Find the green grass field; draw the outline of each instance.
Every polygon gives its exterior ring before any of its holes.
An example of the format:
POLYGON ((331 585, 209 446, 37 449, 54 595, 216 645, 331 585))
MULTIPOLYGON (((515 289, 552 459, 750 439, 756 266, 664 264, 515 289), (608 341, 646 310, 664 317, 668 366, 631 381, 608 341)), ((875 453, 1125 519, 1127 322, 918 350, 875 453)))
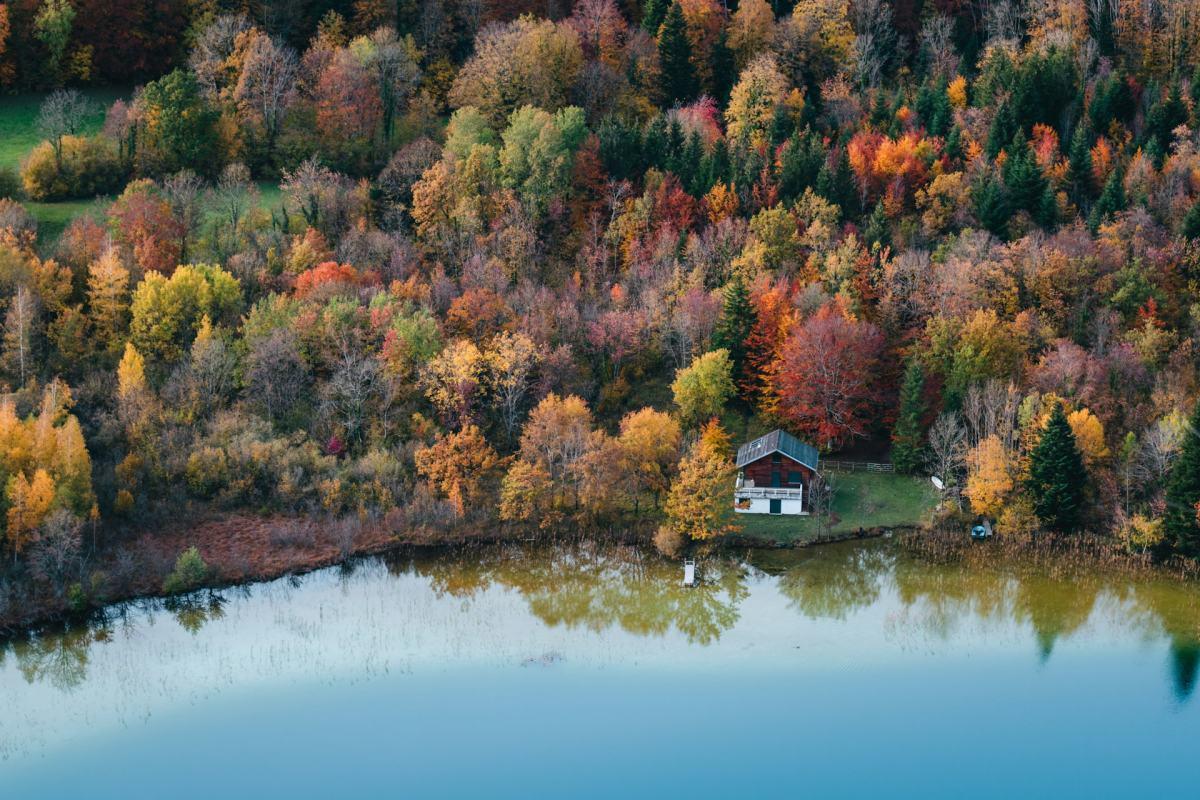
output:
MULTIPOLYGON (((19 170, 21 162, 42 139, 37 130, 37 117, 44 94, 25 94, 0 99, 0 169, 19 170)), ((23 203, 37 221, 39 241, 43 248, 52 246, 72 219, 84 214, 101 214, 113 197, 87 199, 48 203, 28 202, 23 203)), ((92 102, 96 110, 87 121, 84 132, 95 133, 102 126, 106 110, 117 99, 129 96, 128 89, 106 88, 82 90, 92 102)), ((261 206, 268 209, 278 207, 283 198, 277 182, 258 182, 261 206)))
MULTIPOLYGON (((43 138, 37 131, 37 117, 44 94, 34 93, 17 95, 0 99, 0 168, 18 169, 22 161, 43 138)), ((93 133, 99 130, 103 123, 107 109, 116 99, 128 97, 129 89, 107 87, 81 90, 91 101, 95 109, 86 122, 84 133, 93 133)))
MULTIPOLYGON (((826 472, 834 487, 833 512, 837 518, 829 532, 834 534, 851 532, 864 528, 916 525, 924 521, 936 504, 936 492, 927 478, 887 474, 826 472)), ((787 544, 814 538, 818 535, 817 521, 813 517, 737 514, 730 510, 731 521, 741 525, 743 535, 774 540, 787 544)))
MULTIPOLYGON (((37 129, 37 118, 44 94, 22 94, 0 100, 0 169, 19 170, 21 163, 33 148, 43 140, 37 129)), ((100 210, 109 200, 105 198, 48 203, 25 202, 25 206, 38 222, 39 239, 43 246, 53 243, 72 219, 81 214, 100 210)), ((84 127, 84 133, 95 133, 102 126, 107 109, 115 100, 130 95, 127 89, 107 87, 82 90, 94 105, 94 112, 88 118, 84 127)))

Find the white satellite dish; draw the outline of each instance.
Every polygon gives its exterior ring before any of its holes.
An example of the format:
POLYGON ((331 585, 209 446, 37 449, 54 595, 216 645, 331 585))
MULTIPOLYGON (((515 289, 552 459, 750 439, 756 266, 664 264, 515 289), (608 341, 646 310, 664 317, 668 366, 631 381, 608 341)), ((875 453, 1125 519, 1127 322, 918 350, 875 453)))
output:
POLYGON ((937 490, 938 489, 940 491, 944 489, 944 484, 942 480, 937 476, 931 476, 931 481, 937 490))

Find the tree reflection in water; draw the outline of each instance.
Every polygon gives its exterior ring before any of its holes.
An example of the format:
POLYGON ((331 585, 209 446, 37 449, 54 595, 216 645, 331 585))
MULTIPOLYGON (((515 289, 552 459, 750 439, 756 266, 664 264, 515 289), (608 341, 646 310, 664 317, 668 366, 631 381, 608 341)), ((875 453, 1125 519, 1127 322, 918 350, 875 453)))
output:
POLYGON ((826 547, 807 548, 794 554, 767 553, 751 555, 753 563, 766 574, 777 576, 779 591, 789 599, 790 606, 811 619, 844 620, 850 613, 872 605, 879 599, 884 578, 894 566, 895 557, 892 551, 877 547, 862 547, 855 544, 840 544, 826 547))
POLYGON ((203 591, 168 599, 165 603, 165 608, 170 611, 180 625, 194 636, 207 622, 220 619, 224 616, 224 598, 217 592, 203 591))
MULTIPOLYGON (((1154 576, 1129 577, 1074 569, 1066 577, 1023 565, 1004 563, 936 564, 919 560, 887 541, 849 543, 797 551, 751 551, 744 560, 715 554, 701 559, 701 583, 693 588, 682 587, 680 565, 643 548, 582 543, 535 547, 493 546, 448 551, 401 551, 383 559, 389 574, 420 578, 433 596, 481 603, 480 610, 495 610, 482 596, 495 588, 514 594, 535 619, 546 626, 604 632, 616 628, 638 636, 665 636, 676 631, 691 644, 712 645, 739 622, 749 592, 777 593, 798 614, 811 620, 842 621, 873 606, 887 612, 882 634, 953 640, 966 626, 993 626, 997 634, 1031 632, 1040 660, 1047 661, 1059 643, 1085 630, 1093 621, 1123 636, 1165 641, 1170 648, 1164 671, 1180 703, 1194 694, 1200 672, 1200 586, 1154 576)), ((115 629, 138 630, 165 612, 197 639, 205 626, 270 588, 249 586, 165 600, 116 605, 86 624, 65 626, 0 643, 0 669, 11 659, 26 682, 45 682, 69 692, 86 680, 91 646, 111 638, 115 629)), ((303 604, 309 577, 291 577, 273 585, 292 587, 280 602, 303 604)), ((341 579, 383 580, 379 572, 341 568, 341 579)), ((764 620, 749 619, 750 633, 764 620)))
POLYGON ((701 582, 693 587, 682 587, 680 565, 637 547, 581 543, 534 548, 506 547, 439 555, 407 554, 389 559, 389 568, 394 572, 410 571, 427 578, 437 593, 467 599, 495 585, 520 593, 535 616, 549 626, 583 627, 600 632, 614 626, 638 635, 664 635, 674 627, 693 644, 713 643, 739 620, 738 606, 747 594, 745 568, 734 559, 718 556, 703 559, 701 582))
POLYGON ((111 637, 111 629, 106 625, 91 627, 84 625, 71 625, 50 630, 10 642, 8 646, 23 677, 29 683, 47 682, 61 691, 68 692, 80 686, 86 680, 90 649, 93 643, 108 641, 111 637))

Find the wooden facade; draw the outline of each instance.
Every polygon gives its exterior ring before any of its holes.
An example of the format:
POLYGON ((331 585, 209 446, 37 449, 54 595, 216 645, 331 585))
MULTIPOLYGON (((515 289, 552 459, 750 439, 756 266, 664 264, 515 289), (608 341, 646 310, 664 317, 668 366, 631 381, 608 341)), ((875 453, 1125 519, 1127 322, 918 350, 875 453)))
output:
POLYGON ((775 487, 788 488, 801 487, 807 490, 814 474, 812 469, 784 454, 777 451, 745 465, 742 469, 743 484, 757 487, 775 487))
POLYGON ((739 471, 734 491, 734 510, 740 513, 762 514, 807 514, 809 509, 809 490, 817 473, 819 454, 814 448, 779 429, 745 444, 738 450, 736 462, 739 471))

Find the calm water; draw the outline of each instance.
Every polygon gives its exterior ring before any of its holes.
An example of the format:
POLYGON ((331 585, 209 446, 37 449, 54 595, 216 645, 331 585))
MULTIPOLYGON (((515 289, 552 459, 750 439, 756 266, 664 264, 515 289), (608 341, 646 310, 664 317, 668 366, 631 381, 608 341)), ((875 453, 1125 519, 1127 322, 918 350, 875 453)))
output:
POLYGON ((1065 580, 1001 569, 989 573, 914 562, 883 542, 702 561, 703 587, 682 589, 679 566, 629 548, 490 549, 465 555, 401 556, 203 597, 186 605, 132 604, 89 627, 0 646, 0 798, 667 797, 1197 797, 1200 780, 1200 699, 1193 697, 1200 658, 1200 588, 1168 582, 1082 577, 1065 580))

